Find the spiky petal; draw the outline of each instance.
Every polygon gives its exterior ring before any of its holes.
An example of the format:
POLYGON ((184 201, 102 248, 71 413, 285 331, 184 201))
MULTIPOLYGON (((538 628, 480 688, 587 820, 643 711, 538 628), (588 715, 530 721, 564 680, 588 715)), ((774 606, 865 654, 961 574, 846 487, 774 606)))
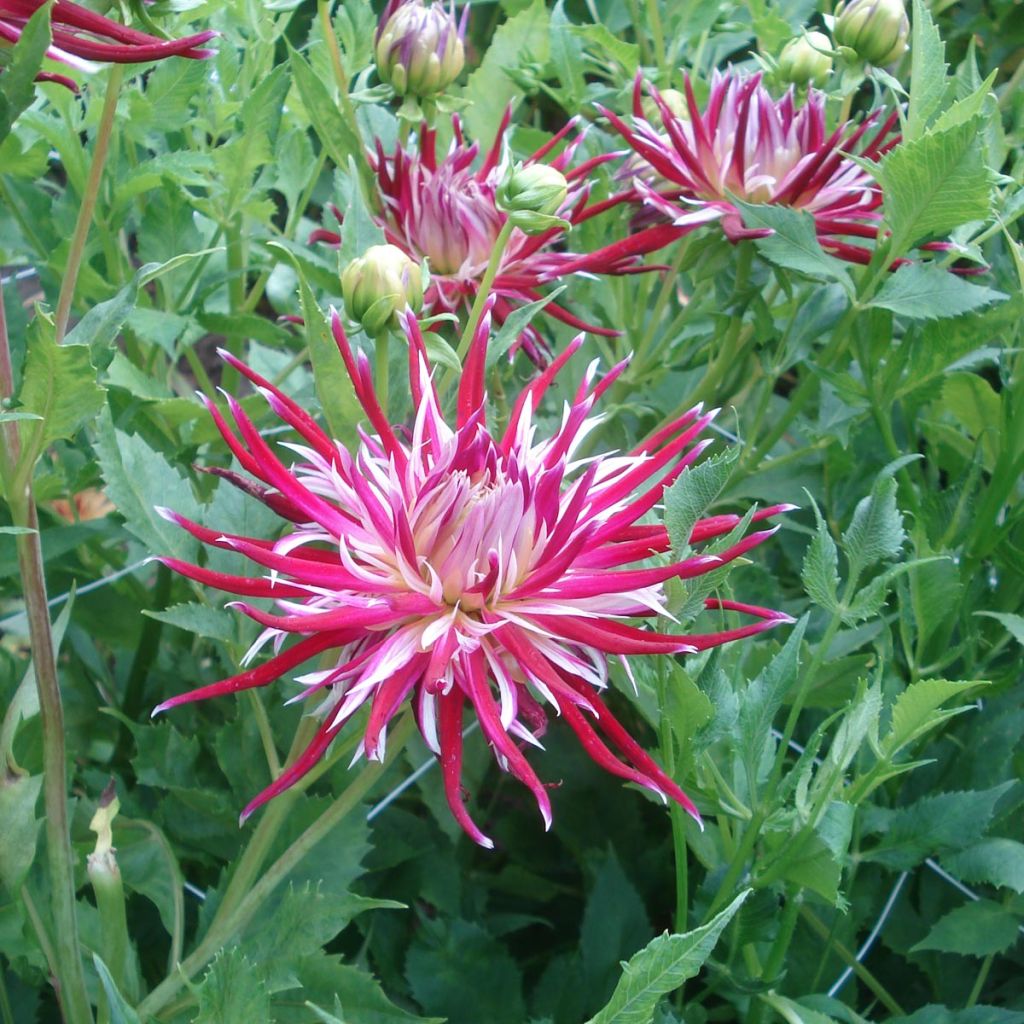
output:
MULTIPOLYGON (((422 335, 412 314, 403 316, 415 417, 409 430, 393 430, 376 401, 368 359, 351 348, 336 313, 333 333, 372 429, 353 453, 323 433, 303 409, 234 357, 223 353, 300 439, 287 446, 299 459, 288 467, 261 436, 238 401, 227 399, 234 426, 210 403, 210 411, 240 464, 260 482, 244 488, 284 518, 291 529, 278 541, 224 534, 161 510, 205 544, 236 552, 267 572, 240 577, 166 558, 168 567, 202 584, 242 596, 236 607, 264 627, 250 655, 270 644, 273 657, 230 678, 166 700, 157 711, 199 699, 265 686, 315 657, 318 667, 299 677, 297 698, 315 704, 321 724, 310 746, 290 769, 252 801, 246 814, 303 777, 359 708, 369 709, 360 751, 369 759, 383 757, 388 723, 410 702, 425 742, 441 761, 444 790, 455 819, 478 844, 492 844, 469 815, 461 794, 462 724, 467 711, 475 715, 498 763, 532 791, 547 826, 552 818, 548 793, 521 746, 538 744, 550 711, 566 721, 590 756, 607 770, 681 804, 699 821, 695 805, 616 720, 599 693, 607 686, 608 656, 693 652, 748 636, 792 620, 770 609, 713 599, 706 607, 738 613, 747 624, 710 633, 663 633, 643 623, 664 613, 664 583, 701 575, 749 551, 775 531, 754 532, 716 555, 694 554, 680 561, 660 556, 671 548, 665 528, 637 523, 706 446, 697 438, 715 414, 695 407, 630 452, 576 461, 576 448, 594 425, 593 404, 626 366, 616 366, 599 382, 592 363, 554 435, 541 438, 533 414, 558 373, 582 344, 582 336, 520 395, 505 431, 492 432, 487 423, 485 376, 490 310, 470 346, 451 424, 441 412, 422 335), (251 598, 272 598, 274 611, 248 603, 251 598)), ((696 524, 691 543, 729 533, 739 519, 719 515, 696 524)), ((758 521, 790 508, 778 505, 757 513, 758 521)))

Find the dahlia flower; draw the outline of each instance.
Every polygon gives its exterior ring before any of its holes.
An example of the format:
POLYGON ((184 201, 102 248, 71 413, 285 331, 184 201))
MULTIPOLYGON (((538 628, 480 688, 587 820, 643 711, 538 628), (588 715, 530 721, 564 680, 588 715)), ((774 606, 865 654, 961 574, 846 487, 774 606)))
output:
MULTIPOLYGON (((195 581, 244 597, 234 606, 264 627, 244 662, 269 645, 274 656, 231 677, 164 701, 154 713, 185 703, 266 685, 313 658, 317 667, 298 677, 298 699, 317 703, 318 729, 307 750, 245 808, 243 816, 303 778, 360 708, 369 710, 357 756, 383 759, 388 722, 410 701, 423 739, 441 762, 445 795, 455 819, 479 845, 493 845, 466 811, 460 788, 464 713, 472 711, 499 764, 532 791, 547 827, 551 825, 550 796, 523 751, 539 745, 549 711, 564 720, 593 759, 608 771, 677 802, 699 820, 694 804, 616 720, 601 694, 608 682, 608 658, 701 651, 793 620, 779 612, 715 597, 705 607, 751 617, 748 624, 709 633, 661 633, 633 621, 667 615, 663 583, 696 577, 746 553, 775 531, 754 532, 721 552, 638 566, 671 548, 665 527, 639 522, 710 442, 695 440, 714 415, 694 408, 627 453, 577 460, 573 451, 596 424, 592 406, 625 368, 623 362, 597 382, 592 362, 553 436, 540 438, 533 414, 560 370, 582 344, 582 334, 520 394, 504 432, 489 428, 484 380, 490 309, 473 338, 457 395, 454 427, 443 418, 420 328, 411 313, 404 316, 415 417, 409 428, 393 429, 375 397, 368 358, 352 350, 335 313, 333 333, 373 433, 364 433, 354 454, 322 432, 303 408, 233 356, 222 353, 302 441, 285 445, 299 460, 287 467, 262 437, 238 401, 227 396, 233 427, 210 400, 206 405, 236 459, 259 484, 222 470, 292 525, 279 540, 241 536, 204 527, 169 510, 159 510, 205 544, 236 552, 266 571, 259 575, 230 575, 166 557, 163 564, 195 581), (253 597, 274 602, 276 613, 249 602, 253 597)), ((740 517, 725 514, 698 522, 690 538, 694 544, 730 532, 740 517)), ((776 505, 754 515, 761 520, 791 507, 776 505)))
MULTIPOLYGON (((98 14, 70 0, 56 0, 51 11, 52 44, 45 53, 48 57, 84 71, 94 70, 91 62, 142 63, 174 56, 201 58, 209 56, 213 52, 198 48, 217 34, 211 30, 176 40, 165 40, 131 28, 98 14)), ((0 0, 0 40, 10 44, 17 43, 28 20, 43 6, 44 0, 0 0)), ((36 80, 55 81, 74 90, 75 82, 65 76, 42 72, 36 80)))
MULTIPOLYGON (((421 128, 418 148, 407 151, 400 146, 389 157, 379 143, 371 158, 380 194, 381 212, 376 219, 388 242, 402 249, 415 260, 428 259, 432 281, 425 295, 425 307, 430 315, 457 311, 473 303, 506 217, 495 202, 502 175, 499 163, 511 112, 506 112, 493 144, 476 167, 479 145, 466 143, 460 119, 453 118, 455 138, 447 155, 439 160, 436 151, 436 133, 426 125, 421 128)), ((491 293, 498 297, 494 309, 495 320, 501 324, 516 305, 540 299, 545 284, 577 273, 626 274, 652 269, 638 265, 639 257, 663 247, 683 233, 667 225, 657 225, 585 255, 564 250, 565 232, 559 227, 531 237, 516 229, 504 251, 491 293)), ((591 204, 587 177, 596 166, 614 158, 614 154, 602 155, 569 167, 583 137, 580 132, 548 164, 565 175, 570 189, 557 215, 575 226, 630 197, 625 193, 591 204)), ((567 324, 606 336, 614 336, 617 332, 584 322, 553 301, 544 308, 545 313, 567 324)), ((536 362, 547 349, 537 329, 528 326, 519 341, 536 362)), ((557 135, 525 161, 527 167, 542 160, 574 129, 571 121, 557 135)), ((339 233, 318 229, 310 239, 340 245, 339 233)))
POLYGON ((639 77, 634 88, 634 112, 632 128, 611 110, 601 109, 648 167, 634 178, 635 195, 657 216, 688 232, 717 220, 729 241, 766 236, 771 231, 747 228, 731 196, 751 203, 784 205, 813 215, 818 238, 825 250, 847 261, 867 264, 872 250, 848 239, 878 239, 883 194, 868 172, 850 157, 853 153, 862 161, 876 161, 900 141, 892 132, 899 117, 895 111, 878 127, 874 113, 856 127, 847 121, 830 133, 826 129, 825 95, 812 88, 798 109, 792 88, 777 102, 761 84, 761 74, 715 73, 705 110, 698 109, 689 77, 685 84, 689 117, 679 117, 652 87, 662 126, 654 126, 644 115, 639 77))

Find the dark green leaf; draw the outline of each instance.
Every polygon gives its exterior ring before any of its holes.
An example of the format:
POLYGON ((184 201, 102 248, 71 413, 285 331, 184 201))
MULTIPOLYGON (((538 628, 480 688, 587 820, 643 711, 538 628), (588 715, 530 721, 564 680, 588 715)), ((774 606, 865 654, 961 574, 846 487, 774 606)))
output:
POLYGON ((911 953, 929 950, 980 957, 1003 952, 1016 942, 1018 937, 1018 918, 1001 905, 988 900, 980 899, 958 907, 944 916, 932 927, 927 936, 912 947, 911 953))
POLYGON ((966 849, 943 857, 942 865, 962 881, 980 883, 1009 888, 1018 893, 1024 893, 1024 843, 1006 838, 990 838, 966 849))
POLYGON ((900 267, 888 277, 869 304, 887 309, 896 314, 911 319, 935 320, 963 315, 1007 298, 1006 294, 984 286, 969 284, 962 278, 940 267, 929 264, 910 263, 900 267))
POLYGON ((911 85, 907 118, 904 130, 904 138, 908 141, 916 139, 923 134, 932 116, 939 108, 947 89, 945 47, 928 9, 923 0, 913 0, 913 10, 911 44, 911 85))

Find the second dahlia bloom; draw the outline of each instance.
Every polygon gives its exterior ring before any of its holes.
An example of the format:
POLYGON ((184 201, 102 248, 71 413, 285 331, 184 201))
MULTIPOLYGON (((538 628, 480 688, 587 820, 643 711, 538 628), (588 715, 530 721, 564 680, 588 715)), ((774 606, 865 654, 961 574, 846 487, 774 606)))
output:
POLYGON ((883 194, 868 172, 850 157, 876 162, 898 142, 896 111, 878 126, 874 114, 858 125, 847 122, 827 132, 824 94, 810 88, 805 102, 798 106, 792 89, 776 101, 761 83, 761 75, 714 71, 708 103, 699 109, 688 77, 685 86, 689 116, 681 118, 651 89, 662 124, 656 125, 644 116, 640 79, 634 88, 634 114, 631 126, 612 111, 602 110, 647 166, 634 178, 636 197, 659 218, 688 231, 717 220, 729 241, 763 236, 771 232, 746 228, 731 195, 751 203, 790 206, 813 216, 819 240, 825 250, 851 262, 867 264, 872 256, 870 248, 849 239, 878 239, 883 194))
MULTIPOLYGON (((47 57, 86 71, 93 70, 91 62, 144 63, 174 56, 201 58, 211 56, 211 51, 200 48, 217 34, 211 30, 176 40, 165 40, 129 27, 98 14, 70 0, 56 0, 51 11, 52 44, 47 51, 47 57)), ((0 39, 11 44, 17 43, 27 22, 44 5, 44 0, 0 0, 0 39)), ((74 90, 76 83, 64 76, 42 73, 39 80, 55 81, 74 90)))
MULTIPOLYGON (((312 704, 320 726, 308 749, 246 808, 246 815, 308 773, 358 710, 369 709, 358 753, 382 760, 388 723, 410 702, 423 738, 441 762, 445 794, 454 817, 477 843, 493 845, 467 813, 461 792, 462 730, 466 712, 474 713, 498 763, 532 791, 547 826, 551 821, 550 796, 523 751, 538 745, 551 712, 575 732, 587 754, 606 770, 678 802, 697 818, 693 803, 615 718, 604 700, 609 658, 694 652, 750 636, 792 619, 780 612, 727 600, 707 599, 706 608, 737 613, 753 621, 712 633, 664 633, 640 624, 665 614, 664 582, 699 576, 752 549, 775 531, 754 532, 717 555, 699 554, 674 562, 666 528, 639 522, 710 442, 695 440, 714 415, 694 408, 627 453, 576 460, 574 450, 596 424, 592 409, 626 364, 598 380, 592 362, 553 436, 540 436, 533 414, 558 373, 583 342, 582 335, 519 395, 505 431, 489 428, 484 381, 490 314, 485 315, 472 343, 457 394, 454 425, 443 417, 419 326, 408 312, 403 319, 409 350, 409 384, 417 413, 408 429, 393 428, 376 400, 368 358, 352 351, 336 314, 333 332, 372 430, 353 453, 325 434, 301 407, 235 358, 224 354, 300 439, 284 445, 298 460, 287 466, 262 437, 239 403, 228 396, 233 427, 211 402, 206 403, 234 456, 256 482, 234 479, 291 525, 281 539, 246 537, 209 529, 165 509, 161 512, 208 545, 236 552, 258 567, 256 575, 229 575, 168 558, 164 564, 195 581, 242 596, 236 607, 264 628, 245 661, 269 646, 274 655, 257 667, 165 701, 157 710, 266 685, 314 658, 316 666, 297 678, 300 699, 312 704), (276 612, 251 601, 271 600, 276 612)), ((697 543, 728 533, 740 519, 726 514, 697 522, 690 541, 697 543)), ((789 508, 778 505, 756 513, 760 520, 789 508)))
MULTIPOLYGON (((453 118, 455 138, 446 156, 438 158, 435 131, 425 126, 421 129, 417 147, 407 150, 399 146, 389 156, 379 144, 370 159, 377 178, 382 213, 376 219, 389 243, 401 249, 417 262, 428 259, 431 283, 425 295, 425 308, 431 316, 471 307, 506 219, 496 200, 502 178, 501 157, 511 114, 506 113, 490 150, 481 156, 478 145, 466 143, 459 118, 453 118)), ((502 322, 517 305, 540 299, 544 285, 576 273, 625 274, 651 269, 637 264, 640 256, 662 248, 682 233, 671 226, 657 225, 586 254, 566 250, 566 232, 559 227, 531 236, 515 228, 505 249, 491 293, 498 297, 493 311, 496 322, 502 322)), ((615 155, 598 156, 572 166, 572 160, 584 136, 578 134, 546 164, 565 175, 569 190, 556 215, 575 226, 629 198, 625 193, 591 204, 589 174, 615 155)), ((543 309, 546 314, 571 325, 606 336, 616 332, 583 322, 564 307, 552 302, 543 309)), ((573 131, 573 121, 524 162, 527 168, 544 160, 573 131)), ((528 327, 519 338, 529 355, 538 362, 546 347, 537 329, 528 327)), ((340 245, 339 233, 319 229, 310 239, 340 245)))

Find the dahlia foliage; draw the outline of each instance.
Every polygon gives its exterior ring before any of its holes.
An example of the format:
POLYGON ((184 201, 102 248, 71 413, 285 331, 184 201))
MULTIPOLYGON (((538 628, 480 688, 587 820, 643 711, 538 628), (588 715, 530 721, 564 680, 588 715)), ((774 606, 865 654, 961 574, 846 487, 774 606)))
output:
MULTIPOLYGON (((425 742, 441 761, 447 802, 459 823, 478 844, 492 844, 467 813, 460 791, 463 719, 468 705, 502 766, 533 791, 546 825, 551 823, 550 797, 519 745, 539 745, 549 711, 563 718, 598 765, 679 803, 696 818, 695 805, 615 719, 600 695, 608 683, 607 657, 700 651, 792 621, 784 613, 727 600, 707 599, 706 607, 752 617, 751 623, 710 633, 661 633, 634 621, 667 616, 663 583, 699 576, 751 550, 775 531, 755 532, 719 553, 638 566, 671 548, 666 528, 639 522, 710 442, 696 439, 716 413, 690 409, 629 452, 577 460, 576 449, 597 423, 592 407, 626 367, 622 362, 599 380, 592 362, 553 437, 539 437, 533 414, 559 372, 584 342, 581 334, 520 394, 504 432, 488 427, 484 375, 491 311, 475 334, 458 391, 454 427, 443 418, 422 336, 411 312, 403 317, 415 418, 410 429, 393 429, 375 396, 368 359, 351 348, 336 314, 333 333, 373 433, 364 433, 354 455, 324 433, 301 407, 232 356, 224 355, 303 441, 286 445, 299 459, 289 467, 271 450, 235 398, 228 398, 234 429, 210 401, 209 410, 238 462, 264 487, 247 486, 293 526, 278 541, 217 533, 167 510, 165 514, 206 544, 238 552, 269 573, 255 576, 226 575, 169 558, 164 564, 193 580, 248 598, 271 599, 278 614, 242 601, 236 607, 264 627, 246 660, 270 644, 274 657, 223 681, 169 699, 156 710, 265 685, 314 657, 319 667, 298 678, 301 699, 317 700, 321 724, 306 752, 246 808, 246 814, 303 778, 360 707, 370 707, 360 752, 370 759, 383 759, 387 725, 409 700, 425 742)), ((693 544, 728 533, 740 519, 727 514, 696 523, 693 544)), ((769 518, 790 506, 759 510, 754 519, 769 518)))
MULTIPOLYGON (((424 124, 413 148, 397 147, 389 156, 378 141, 370 160, 376 176, 381 208, 377 221, 388 241, 417 261, 428 260, 432 283, 425 295, 425 308, 432 316, 472 306, 506 217, 495 201, 504 170, 502 158, 511 114, 506 111, 491 148, 481 158, 478 143, 466 143, 460 118, 453 118, 454 140, 446 156, 438 158, 436 132, 424 124)), ((515 228, 504 250, 490 294, 495 295, 494 318, 500 325, 517 305, 541 299, 545 284, 578 273, 621 275, 653 269, 638 264, 639 257, 658 250, 682 234, 677 228, 661 224, 633 233, 589 254, 566 250, 566 230, 556 227, 532 237, 515 228)), ((558 216, 574 227, 630 198, 628 191, 591 203, 591 171, 618 156, 606 154, 571 164, 584 136, 574 132, 575 118, 525 161, 526 166, 544 160, 566 176, 570 189, 558 216), (568 138, 560 152, 548 160, 551 153, 568 138)), ((563 306, 549 301, 543 312, 567 324, 609 337, 618 332, 584 322, 563 306)), ((527 327, 520 340, 533 358, 548 347, 536 328, 527 327)), ((339 246, 340 234, 319 229, 311 238, 339 246)))
POLYGON ((883 192, 857 161, 876 161, 898 143, 896 111, 879 124, 873 113, 857 125, 842 122, 830 133, 827 128, 825 94, 811 87, 803 104, 798 105, 792 88, 776 101, 762 83, 761 75, 714 71, 709 98, 703 110, 699 109, 689 77, 684 80, 688 117, 673 112, 656 89, 649 90, 662 123, 655 125, 643 113, 641 80, 635 81, 632 127, 611 110, 601 109, 641 160, 630 164, 636 197, 656 220, 665 220, 686 232, 716 220, 731 242, 768 235, 768 230, 747 228, 732 196, 751 203, 782 205, 812 214, 819 240, 825 250, 849 262, 868 264, 872 249, 849 239, 877 240, 882 214, 883 192))
MULTIPOLYGON (((70 0, 56 0, 51 11, 52 44, 47 50, 47 57, 84 71, 94 70, 91 62, 142 63, 174 56, 201 58, 210 56, 212 51, 200 48, 217 34, 211 30, 176 40, 165 40, 118 23, 70 0)), ((17 43, 28 20, 44 5, 43 0, 0 0, 0 40, 12 44, 17 43)), ((75 90, 75 83, 65 76, 43 73, 38 76, 39 80, 54 81, 75 90)))

